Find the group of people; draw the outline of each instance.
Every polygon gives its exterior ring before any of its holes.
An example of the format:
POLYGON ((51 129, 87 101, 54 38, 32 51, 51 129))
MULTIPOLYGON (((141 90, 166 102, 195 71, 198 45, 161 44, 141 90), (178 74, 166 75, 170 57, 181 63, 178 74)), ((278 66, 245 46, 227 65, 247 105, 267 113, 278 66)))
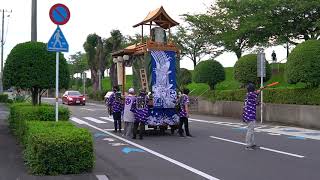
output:
MULTIPOLYGON (((118 86, 113 86, 113 92, 110 96, 107 104, 110 110, 114 120, 114 132, 121 132, 121 122, 123 118, 124 124, 124 136, 132 137, 133 139, 137 139, 138 127, 139 129, 139 138, 143 140, 143 135, 145 130, 145 126, 149 116, 149 111, 153 106, 153 101, 152 96, 147 94, 146 90, 140 90, 137 96, 134 89, 130 88, 127 95, 123 97, 120 91, 118 86)), ((255 143, 254 136, 254 132, 256 117, 256 108, 259 103, 258 96, 262 89, 256 90, 255 85, 250 82, 247 87, 247 93, 244 104, 243 113, 243 122, 247 123, 247 132, 245 141, 247 145, 246 148, 248 150, 253 150, 259 148, 255 143)), ((180 118, 178 131, 179 135, 183 137, 185 132, 186 136, 192 137, 189 131, 188 119, 189 117, 189 96, 188 98, 189 91, 188 89, 184 89, 177 99, 177 113, 180 118), (184 132, 183 129, 183 124, 184 126, 184 132)), ((171 127, 171 133, 174 133, 174 127, 171 127)))
MULTIPOLYGON (((138 130, 139 128, 139 138, 143 139, 144 132, 145 130, 145 126, 148 120, 150 109, 154 108, 153 107, 153 100, 151 92, 148 95, 145 89, 140 90, 137 96, 133 88, 128 89, 128 94, 123 97, 118 86, 113 86, 113 92, 108 99, 107 103, 110 113, 113 117, 114 121, 114 133, 121 132, 121 128, 122 120, 124 121, 124 131, 123 135, 137 139, 138 130)), ((189 112, 189 96, 188 98, 189 91, 188 89, 184 89, 181 95, 177 99, 177 113, 179 117, 179 128, 178 132, 181 137, 183 137, 185 131, 185 135, 191 137, 189 130, 188 122, 189 112), (184 131, 182 128, 184 124, 184 131)), ((171 133, 174 133, 175 128, 172 125, 171 129, 171 133)))

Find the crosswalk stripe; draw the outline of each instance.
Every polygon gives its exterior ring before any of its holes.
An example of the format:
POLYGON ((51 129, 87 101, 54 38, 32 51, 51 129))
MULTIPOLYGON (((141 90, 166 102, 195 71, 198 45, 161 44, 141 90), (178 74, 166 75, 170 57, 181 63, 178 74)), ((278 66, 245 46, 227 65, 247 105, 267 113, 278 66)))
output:
POLYGON ((90 121, 100 124, 106 123, 108 122, 103 121, 90 117, 82 117, 90 121))
POLYGON ((97 179, 100 180, 109 180, 107 176, 103 175, 96 175, 97 179))
POLYGON ((72 117, 69 119, 79 124, 88 124, 86 122, 79 119, 75 117, 72 117))
POLYGON ((101 119, 106 120, 112 122, 114 122, 114 120, 108 117, 100 117, 101 119))

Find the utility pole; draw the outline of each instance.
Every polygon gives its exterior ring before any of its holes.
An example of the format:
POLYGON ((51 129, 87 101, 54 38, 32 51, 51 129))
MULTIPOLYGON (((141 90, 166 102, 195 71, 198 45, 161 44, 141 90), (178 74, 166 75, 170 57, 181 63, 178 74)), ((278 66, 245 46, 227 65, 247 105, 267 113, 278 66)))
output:
POLYGON ((1 45, 1 66, 0 81, 0 93, 3 93, 3 68, 4 70, 3 66, 4 68, 3 59, 3 54, 4 38, 4 19, 5 15, 4 17, 5 12, 11 12, 9 13, 13 12, 11 10, 9 11, 4 9, 0 10, 2 11, 2 22, 1 37, 1 43, 0 41, 1 45))
POLYGON ((37 41, 37 0, 32 0, 32 11, 31 15, 32 13, 31 20, 31 41, 37 41))

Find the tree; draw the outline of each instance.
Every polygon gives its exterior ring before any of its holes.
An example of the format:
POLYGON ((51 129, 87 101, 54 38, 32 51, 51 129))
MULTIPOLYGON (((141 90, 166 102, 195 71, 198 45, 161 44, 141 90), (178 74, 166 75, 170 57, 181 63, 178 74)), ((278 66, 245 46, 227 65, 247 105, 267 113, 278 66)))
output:
POLYGON ((75 54, 71 55, 70 56, 69 61, 69 65, 70 69, 69 70, 71 75, 73 75, 77 73, 82 73, 87 70, 89 69, 88 64, 87 55, 81 52, 76 52, 75 54))
MULTIPOLYGON (((259 82, 260 82, 260 77, 257 77, 257 54, 250 54, 242 57, 237 61, 234 67, 234 77, 237 81, 241 83, 246 84, 250 82, 256 84, 259 82)), ((266 65, 266 78, 264 78, 264 81, 268 81, 271 77, 272 72, 271 67, 267 61, 265 61, 266 65)))
POLYGON ((192 74, 188 69, 182 68, 181 67, 179 74, 178 80, 179 84, 179 88, 182 89, 187 85, 191 83, 192 83, 192 74))
MULTIPOLYGON (((4 70, 4 84, 6 88, 13 86, 19 89, 30 90, 32 94, 32 101, 33 105, 40 104, 41 102, 41 96, 45 90, 55 87, 55 53, 47 51, 46 43, 38 42, 25 42, 17 45, 13 48, 7 58, 4 70)), ((60 54, 59 61, 59 88, 68 88, 69 81, 70 77, 67 63, 63 55, 64 54, 60 54)))
POLYGON ((125 39, 124 37, 119 30, 112 30, 110 33, 111 37, 107 38, 104 42, 105 52, 107 55, 107 62, 109 66, 110 64, 110 72, 109 72, 112 86, 117 85, 117 76, 116 65, 113 61, 111 54, 111 53, 119 50, 125 47, 126 43, 125 44, 125 39))
POLYGON ((239 59, 243 52, 257 46, 281 45, 287 42, 295 45, 301 42, 301 40, 316 39, 320 39, 320 0, 311 0, 306 3, 305 1, 289 0, 258 0, 254 1, 240 0, 218 0, 213 4, 212 4, 206 13, 194 15, 184 15, 186 21, 189 23, 205 36, 211 43, 216 44, 218 41, 223 48, 227 51, 233 51, 239 59))
POLYGON ((320 41, 318 40, 309 40, 305 42, 300 44, 293 50, 289 56, 287 63, 286 70, 286 74, 288 79, 288 83, 295 84, 299 82, 307 83, 308 86, 313 87, 318 87, 320 84, 320 70, 319 72, 320 66, 320 41))
POLYGON ((267 26, 267 29, 273 36, 277 41, 277 44, 280 44, 284 42, 289 42, 296 45, 300 43, 302 39, 303 40, 315 39, 316 40, 320 38, 320 0, 310 0, 306 3, 305 1, 287 0, 272 0, 273 3, 271 3, 272 6, 264 18, 266 21, 270 22, 270 26, 267 26))
POLYGON ((208 61, 203 61, 201 62, 195 67, 193 80, 197 83, 207 83, 209 86, 211 90, 213 90, 216 84, 225 80, 225 73, 224 68, 218 61, 212 60, 206 60, 208 61))
POLYGON ((247 8, 241 4, 231 0, 219 0, 209 8, 208 12, 204 14, 190 15, 184 15, 185 20, 199 32, 210 44, 215 46, 219 46, 225 50, 223 51, 227 51, 234 52, 239 59, 243 52, 254 46, 255 44, 251 38, 252 34, 256 34, 261 33, 258 29, 260 25, 256 22, 252 23, 253 22, 248 20, 253 16, 248 16, 243 12, 241 8, 247 8))
POLYGON ((98 70, 102 70, 101 65, 105 58, 105 54, 101 37, 96 34, 89 34, 86 41, 83 45, 87 55, 88 65, 91 71, 91 76, 93 83, 93 93, 96 94, 98 89, 99 83, 98 70))
MULTIPOLYGON (((136 34, 133 36, 126 36, 125 39, 124 45, 127 46, 138 44, 142 42, 142 38, 141 34, 136 34)), ((144 38, 144 41, 148 39, 149 37, 148 35, 144 35, 143 40, 144 38)))
POLYGON ((210 55, 213 57, 217 57, 215 56, 220 55, 221 51, 215 46, 211 44, 210 47, 208 44, 205 37, 195 29, 190 26, 188 27, 179 26, 177 31, 175 35, 173 37, 174 41, 178 46, 181 51, 181 55, 182 57, 186 57, 192 60, 194 67, 198 64, 205 55, 210 55))

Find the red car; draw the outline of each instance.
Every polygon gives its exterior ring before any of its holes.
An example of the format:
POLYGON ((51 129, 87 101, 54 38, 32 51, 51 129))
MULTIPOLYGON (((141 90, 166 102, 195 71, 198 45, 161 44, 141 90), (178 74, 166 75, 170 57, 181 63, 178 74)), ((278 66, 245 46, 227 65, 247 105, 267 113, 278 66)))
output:
POLYGON ((86 101, 86 98, 78 91, 66 91, 63 96, 62 99, 62 103, 65 104, 69 105, 74 104, 76 104, 85 105, 86 101))

